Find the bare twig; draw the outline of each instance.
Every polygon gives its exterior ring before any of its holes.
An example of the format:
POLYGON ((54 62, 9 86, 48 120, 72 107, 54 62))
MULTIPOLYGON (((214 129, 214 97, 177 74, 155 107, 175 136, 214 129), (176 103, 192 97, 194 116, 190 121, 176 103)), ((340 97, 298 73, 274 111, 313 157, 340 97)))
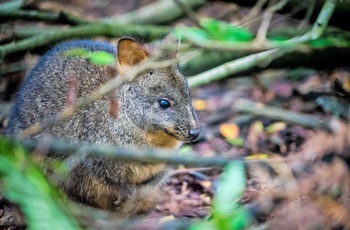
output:
POLYGON ((256 19, 261 11, 263 6, 267 1, 268 0, 258 0, 254 7, 252 8, 248 14, 241 19, 242 23, 243 22, 242 24, 245 24, 245 22, 248 22, 253 19, 256 19))
POLYGON ((262 21, 258 30, 256 38, 256 42, 259 43, 264 43, 271 20, 274 13, 275 12, 281 9, 285 6, 288 1, 289 0, 283 0, 270 7, 266 10, 265 11, 263 15, 262 21))
POLYGON ((191 174, 195 172, 207 172, 213 170, 213 168, 211 167, 198 168, 200 167, 196 168, 187 168, 174 170, 171 172, 171 176, 173 176, 181 174, 191 174))

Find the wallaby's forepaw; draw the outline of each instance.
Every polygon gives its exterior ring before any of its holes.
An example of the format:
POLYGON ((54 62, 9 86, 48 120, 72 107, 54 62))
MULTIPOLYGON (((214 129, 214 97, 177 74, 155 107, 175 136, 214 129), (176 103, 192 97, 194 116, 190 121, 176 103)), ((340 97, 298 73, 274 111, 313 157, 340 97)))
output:
POLYGON ((128 184, 124 184, 117 188, 115 197, 114 198, 112 203, 113 205, 116 209, 121 208, 126 201, 134 199, 136 195, 136 187, 128 184))

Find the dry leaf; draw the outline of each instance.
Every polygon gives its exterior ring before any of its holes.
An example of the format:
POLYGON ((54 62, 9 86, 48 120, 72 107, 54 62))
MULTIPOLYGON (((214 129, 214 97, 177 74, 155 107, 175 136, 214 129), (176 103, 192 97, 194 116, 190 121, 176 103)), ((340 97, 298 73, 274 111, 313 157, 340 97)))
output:
POLYGON ((167 222, 175 220, 174 216, 173 215, 170 215, 166 216, 162 218, 159 220, 159 224, 163 224, 167 222))
POLYGON ((205 188, 209 188, 207 189, 211 188, 212 184, 211 181, 201 181, 199 183, 205 188))
POLYGON ((205 100, 200 100, 200 99, 198 100, 194 100, 193 102, 193 106, 195 110, 202 111, 206 109, 207 108, 207 104, 205 100))
POLYGON ((287 125, 286 124, 285 122, 276 122, 271 124, 266 128, 266 132, 270 134, 275 133, 276 133, 285 129, 287 125))
POLYGON ((226 138, 231 138, 233 139, 238 137, 239 135, 240 129, 238 125, 234 123, 229 123, 231 124, 226 123, 219 125, 219 130, 221 135, 226 138))

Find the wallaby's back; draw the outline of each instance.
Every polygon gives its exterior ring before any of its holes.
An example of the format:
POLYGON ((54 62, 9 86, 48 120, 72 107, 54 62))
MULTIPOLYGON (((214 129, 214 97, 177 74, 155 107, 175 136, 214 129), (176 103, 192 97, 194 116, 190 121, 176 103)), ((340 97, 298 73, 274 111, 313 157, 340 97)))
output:
MULTIPOLYGON (((72 81, 76 81, 76 88, 73 92, 77 98, 85 97, 107 81, 107 75, 105 72, 106 66, 93 64, 89 60, 81 58, 67 56, 64 53, 70 50, 80 48, 86 49, 92 52, 97 51, 104 51, 116 55, 116 48, 107 43, 85 40, 78 40, 60 44, 43 56, 24 81, 18 94, 16 102, 6 130, 9 135, 14 136, 18 135, 21 131, 36 122, 43 122, 51 118, 62 110, 67 104, 68 90, 72 81)), ((86 140, 88 136, 84 133, 95 131, 94 126, 97 129, 100 124, 94 122, 104 114, 98 114, 98 116, 88 116, 88 109, 86 108, 79 112, 79 118, 73 118, 64 124, 54 127, 49 133, 59 137, 82 141, 86 140), (88 127, 89 130, 82 129, 82 126, 86 126, 93 121, 94 125, 88 127), (86 125, 81 124, 83 121, 86 125)), ((104 129, 100 126, 99 129, 104 129)))
MULTIPOLYGON (((139 74, 134 80, 124 83, 108 95, 85 107, 66 120, 50 126, 32 137, 38 138, 45 134, 52 135, 69 141, 111 144, 135 149, 148 147, 166 149, 173 151, 177 149, 182 142, 188 142, 193 140, 200 134, 195 113, 192 106, 188 85, 185 79, 178 70, 176 64, 168 67, 156 68, 139 74), (117 115, 110 115, 111 100, 118 109, 117 115)), ((107 66, 95 64, 85 57, 67 55, 71 50, 83 49, 90 52, 103 51, 114 55, 119 75, 126 72, 133 66, 147 60, 150 55, 157 51, 157 44, 153 46, 147 46, 128 38, 121 38, 116 47, 107 43, 84 40, 67 42, 57 46, 41 58, 36 66, 24 81, 20 90, 6 130, 7 135, 17 137, 24 129, 37 122, 42 123, 55 116, 67 106, 67 98, 73 94, 78 98, 85 97, 108 81, 107 66)), ((130 214, 147 211, 152 205, 156 193, 167 168, 163 163, 128 163, 117 161, 112 161, 99 156, 92 156, 78 162, 73 158, 69 158, 71 167, 67 179, 60 186, 73 200, 119 213, 130 214)), ((170 58, 165 56, 161 59, 170 58)))

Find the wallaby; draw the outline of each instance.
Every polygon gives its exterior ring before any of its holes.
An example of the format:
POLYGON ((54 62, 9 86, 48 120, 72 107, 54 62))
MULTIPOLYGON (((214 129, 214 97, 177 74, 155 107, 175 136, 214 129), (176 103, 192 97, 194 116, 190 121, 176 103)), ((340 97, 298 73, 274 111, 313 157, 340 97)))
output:
MULTIPOLYGON (((47 134, 71 142, 84 142, 102 144, 108 144, 133 149, 151 148, 164 149, 175 152, 182 143, 195 140, 200 132, 195 112, 192 106, 189 88, 185 79, 175 64, 170 66, 144 71, 129 82, 125 82, 111 93, 78 111, 71 117, 64 121, 51 126, 32 136, 37 139, 47 134), (116 102, 118 110, 116 117, 110 114, 110 104, 112 99, 116 102)), ((24 129, 37 122, 42 122, 62 111, 67 105, 67 96, 69 92, 70 78, 74 77, 76 81, 75 93, 77 98, 84 98, 109 80, 108 67, 104 65, 99 65, 82 56, 73 56, 65 55, 68 51, 76 49, 84 49, 90 52, 103 51, 114 55, 118 73, 127 72, 129 68, 146 60, 154 53, 159 51, 160 44, 164 46, 168 41, 160 41, 150 45, 142 44, 131 38, 120 38, 115 46, 109 43, 89 40, 79 40, 62 43, 54 48, 42 57, 23 82, 20 89, 5 132, 8 136, 17 137, 24 129)), ((69 157, 72 166, 69 170, 67 178, 58 185, 72 200, 124 215, 130 215, 146 212, 152 207, 160 185, 169 166, 162 163, 126 162, 116 161, 95 155, 79 160, 69 157)))

